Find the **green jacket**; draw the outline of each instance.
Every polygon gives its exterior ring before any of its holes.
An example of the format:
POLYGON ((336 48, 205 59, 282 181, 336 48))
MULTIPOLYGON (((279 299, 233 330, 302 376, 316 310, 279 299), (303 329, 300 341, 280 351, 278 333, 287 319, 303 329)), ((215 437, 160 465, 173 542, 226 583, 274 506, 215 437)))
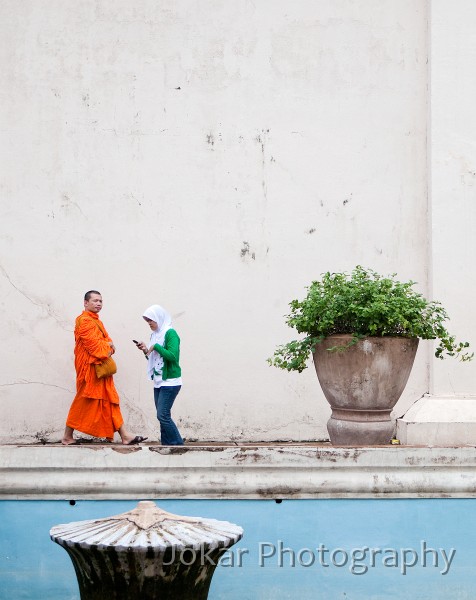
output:
POLYGON ((164 345, 155 344, 154 349, 164 358, 164 364, 162 374, 162 378, 165 382, 168 379, 172 379, 181 377, 181 368, 179 364, 180 348, 180 339, 177 333, 174 329, 170 329, 165 333, 164 345))

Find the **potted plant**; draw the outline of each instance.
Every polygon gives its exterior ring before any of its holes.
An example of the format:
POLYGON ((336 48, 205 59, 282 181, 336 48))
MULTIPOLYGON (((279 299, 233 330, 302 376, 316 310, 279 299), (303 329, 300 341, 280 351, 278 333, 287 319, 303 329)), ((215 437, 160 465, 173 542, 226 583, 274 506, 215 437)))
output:
POLYGON ((280 346, 268 361, 270 365, 290 371, 302 372, 307 366, 308 360, 312 354, 318 378, 325 396, 332 408, 332 415, 327 424, 331 442, 340 445, 364 445, 388 443, 392 438, 395 424, 391 417, 391 412, 406 385, 413 363, 420 338, 438 340, 435 356, 442 359, 448 356, 457 357, 466 362, 474 357, 466 350, 470 345, 466 342, 457 342, 444 326, 449 317, 440 302, 427 300, 413 289, 414 281, 401 283, 395 279, 396 273, 385 278, 372 270, 358 266, 350 273, 324 273, 320 281, 313 281, 307 289, 307 295, 302 301, 294 300, 290 303, 291 312, 286 316, 286 323, 305 336, 280 346))

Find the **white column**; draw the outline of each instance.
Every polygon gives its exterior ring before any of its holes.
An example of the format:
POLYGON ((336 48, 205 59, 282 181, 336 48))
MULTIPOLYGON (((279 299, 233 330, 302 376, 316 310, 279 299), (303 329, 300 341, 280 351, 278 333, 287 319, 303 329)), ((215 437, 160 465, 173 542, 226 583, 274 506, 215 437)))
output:
MULTIPOLYGON (((476 322, 473 304, 476 293, 476 79, 476 3, 471 0, 432 0, 429 6, 429 67, 430 71, 428 159, 430 204, 429 225, 429 248, 430 288, 432 298, 441 301, 450 315, 448 329, 460 340, 470 342, 474 351, 476 344, 476 322)), ((399 422, 397 432, 403 443, 414 444, 458 445, 476 443, 476 360, 470 363, 463 363, 453 359, 439 360, 430 358, 430 393, 413 405, 399 422)))

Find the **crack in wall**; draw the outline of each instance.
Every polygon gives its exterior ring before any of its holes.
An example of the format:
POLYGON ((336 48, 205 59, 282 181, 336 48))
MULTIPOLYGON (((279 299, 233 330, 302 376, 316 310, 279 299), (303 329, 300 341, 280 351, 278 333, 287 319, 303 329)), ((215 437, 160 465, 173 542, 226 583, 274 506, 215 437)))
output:
MULTIPOLYGON (((267 203, 267 191, 266 168, 266 150, 265 145, 268 140, 269 129, 263 129, 255 138, 256 142, 260 145, 261 149, 261 155, 262 179, 261 184, 265 203, 267 203)), ((276 159, 272 159, 273 161, 276 159)))
MULTIPOLYGON (((134 424, 140 427, 145 427, 149 423, 150 419, 150 415, 147 415, 141 408, 137 406, 137 403, 132 401, 123 391, 116 383, 116 387, 120 397, 121 401, 126 408, 129 412, 129 425, 134 420, 134 424)), ((151 414, 155 414, 153 410, 151 414)))
POLYGON ((54 384, 47 383, 38 381, 32 381, 22 380, 18 381, 9 383, 4 383, 0 384, 0 387, 6 387, 20 385, 42 385, 48 387, 54 387, 65 391, 71 394, 75 392, 67 388, 54 384))
POLYGON ((48 302, 40 302, 36 301, 27 294, 21 289, 15 285, 10 277, 7 272, 1 264, 0 269, 6 279, 14 289, 34 305, 41 308, 45 310, 48 316, 55 320, 60 327, 66 331, 70 332, 74 331, 67 327, 67 323, 65 321, 61 321, 54 313, 53 310, 48 302))
POLYGON ((63 202, 61 204, 61 209, 65 210, 67 212, 70 206, 71 206, 75 207, 86 220, 88 220, 88 218, 84 213, 81 208, 79 204, 71 199, 66 193, 62 193, 62 198, 63 202))

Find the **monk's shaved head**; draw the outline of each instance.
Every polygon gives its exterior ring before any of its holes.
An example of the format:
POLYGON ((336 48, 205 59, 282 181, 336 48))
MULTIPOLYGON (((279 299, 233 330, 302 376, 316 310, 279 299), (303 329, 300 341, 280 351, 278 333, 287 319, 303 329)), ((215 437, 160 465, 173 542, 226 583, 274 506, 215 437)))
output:
POLYGON ((91 290, 87 292, 86 293, 84 297, 84 301, 86 302, 90 300, 92 294, 102 295, 101 294, 99 291, 95 290, 91 290))

